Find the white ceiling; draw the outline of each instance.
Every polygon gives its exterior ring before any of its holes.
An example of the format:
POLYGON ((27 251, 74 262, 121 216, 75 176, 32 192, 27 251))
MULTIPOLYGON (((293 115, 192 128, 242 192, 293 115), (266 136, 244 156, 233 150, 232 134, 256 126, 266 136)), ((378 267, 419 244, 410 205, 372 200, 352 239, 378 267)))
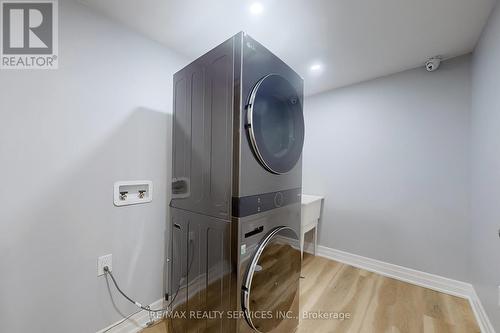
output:
POLYGON ((257 0, 264 6, 261 15, 252 15, 249 9, 254 1, 244 0, 81 0, 90 6, 160 42, 192 60, 239 31, 243 30, 266 46, 303 76, 306 82, 306 94, 312 94, 412 68, 422 65, 428 57, 438 55, 448 58, 472 52, 495 1, 496 0, 257 0), (312 74, 309 69, 314 62, 322 62, 323 72, 312 74))

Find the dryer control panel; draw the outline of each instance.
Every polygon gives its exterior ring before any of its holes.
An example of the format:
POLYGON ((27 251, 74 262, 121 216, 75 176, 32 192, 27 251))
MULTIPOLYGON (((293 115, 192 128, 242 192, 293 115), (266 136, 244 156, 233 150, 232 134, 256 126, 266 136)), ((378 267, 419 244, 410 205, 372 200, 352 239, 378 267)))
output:
POLYGON ((301 201, 301 195, 302 189, 298 187, 297 189, 293 189, 262 194, 243 197, 232 197, 232 215, 235 217, 243 217, 252 215, 296 203, 301 201))

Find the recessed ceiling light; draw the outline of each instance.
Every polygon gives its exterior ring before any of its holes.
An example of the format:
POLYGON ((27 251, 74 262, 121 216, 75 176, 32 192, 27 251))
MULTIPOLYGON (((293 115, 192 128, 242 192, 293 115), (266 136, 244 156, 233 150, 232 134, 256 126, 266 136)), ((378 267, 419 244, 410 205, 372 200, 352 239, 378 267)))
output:
POLYGON ((264 9, 262 4, 258 2, 254 2, 256 3, 251 4, 250 8, 250 12, 255 15, 261 14, 263 12, 263 8, 264 9))
POLYGON ((318 63, 315 63, 310 66, 310 71, 316 73, 321 72, 323 68, 322 64, 318 63))

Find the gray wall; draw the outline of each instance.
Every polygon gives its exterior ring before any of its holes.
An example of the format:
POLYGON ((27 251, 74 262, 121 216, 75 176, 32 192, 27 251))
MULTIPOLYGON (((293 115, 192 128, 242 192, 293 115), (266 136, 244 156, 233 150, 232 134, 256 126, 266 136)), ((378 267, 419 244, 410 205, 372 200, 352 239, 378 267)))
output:
POLYGON ((472 203, 471 235, 472 239, 471 273, 473 283, 490 318, 496 330, 500 331, 500 316, 497 287, 500 283, 500 241, 498 237, 498 230, 500 226, 500 63, 500 8, 498 4, 491 17, 473 57, 472 70, 472 203))
MULTIPOLYGON (((121 318, 112 305, 104 277, 96 277, 97 256, 112 253, 114 270, 123 288, 142 302, 149 303, 162 298, 165 231, 167 214, 167 185, 170 172, 171 98, 173 72, 182 67, 184 61, 167 49, 97 15, 81 5, 65 0, 60 2, 60 69, 53 71, 0 71, 0 78, 0 281, 0 327, 2 332, 62 332, 89 333, 105 327, 121 318), (151 179, 156 187, 152 204, 117 208, 113 206, 113 184, 116 180, 151 179)), ((126 315, 136 309, 115 295, 116 306, 126 315)))
POLYGON ((430 73, 420 68, 307 98, 305 107, 306 139, 304 154, 304 193, 326 195, 324 218, 320 234, 321 245, 464 281, 468 280, 466 272, 468 205, 468 155, 470 95, 469 78, 469 57, 461 57, 445 63, 439 71, 430 73))

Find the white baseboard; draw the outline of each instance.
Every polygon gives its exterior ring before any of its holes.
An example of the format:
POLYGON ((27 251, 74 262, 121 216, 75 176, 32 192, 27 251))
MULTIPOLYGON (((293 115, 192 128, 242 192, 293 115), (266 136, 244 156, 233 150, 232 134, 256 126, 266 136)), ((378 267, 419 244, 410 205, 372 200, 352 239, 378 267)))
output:
POLYGON ((448 294, 464 298, 467 298, 472 292, 472 285, 468 283, 463 282, 443 277, 388 263, 373 259, 322 246, 318 246, 318 255, 330 259, 385 276, 448 294))
MULTIPOLYGON (((122 319, 95 333, 104 333, 102 332, 111 333, 135 333, 139 332, 145 328, 147 324, 150 320, 148 312, 143 310, 132 316, 126 320, 122 322, 122 319)), ((149 306, 153 309, 160 309, 163 305, 163 300, 161 299, 156 301, 149 306)))
POLYGON ((322 246, 318 246, 318 251, 317 255, 323 257, 372 272, 388 277, 444 293, 463 298, 468 299, 474 312, 482 333, 496 333, 476 293, 472 284, 447 278, 432 274, 384 262, 377 260, 322 246))
POLYGON ((469 297, 469 301, 473 310, 480 327, 482 333, 495 333, 495 330, 492 325, 482 304, 475 290, 473 288, 473 294, 469 297))

